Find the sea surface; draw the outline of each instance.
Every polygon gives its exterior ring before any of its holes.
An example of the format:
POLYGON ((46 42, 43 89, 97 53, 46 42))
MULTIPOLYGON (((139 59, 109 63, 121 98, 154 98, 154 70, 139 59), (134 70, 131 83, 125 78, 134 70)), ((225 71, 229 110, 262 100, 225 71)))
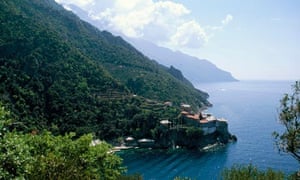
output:
POLYGON ((183 150, 132 150, 119 152, 119 155, 124 159, 123 163, 128 169, 128 174, 141 173, 144 179, 173 179, 178 176, 183 177, 190 177, 194 179, 217 179, 220 177, 222 170, 236 164, 252 164, 262 169, 266 169, 270 168, 288 173, 294 172, 300 169, 299 163, 289 155, 279 153, 276 148, 272 134, 273 131, 284 131, 283 126, 279 123, 277 118, 280 101, 284 93, 291 93, 291 85, 295 82, 289 81, 238 81, 240 82, 217 83, 212 83, 200 84, 195 87, 208 92, 210 96, 209 100, 214 106, 207 110, 212 113, 217 117, 222 117, 228 120, 230 132, 238 137, 237 143, 232 143, 220 148, 206 152, 183 150))

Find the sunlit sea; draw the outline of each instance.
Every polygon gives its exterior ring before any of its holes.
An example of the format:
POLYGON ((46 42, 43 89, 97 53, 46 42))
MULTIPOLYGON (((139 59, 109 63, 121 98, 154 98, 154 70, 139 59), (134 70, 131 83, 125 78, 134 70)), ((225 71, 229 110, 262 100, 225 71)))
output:
POLYGON ((296 171, 300 169, 300 164, 289 155, 279 153, 276 149, 272 135, 272 131, 282 131, 283 127, 278 121, 277 117, 280 100, 284 93, 290 93, 293 81, 238 81, 240 82, 212 83, 198 84, 196 87, 209 93, 210 97, 209 100, 214 106, 207 110, 212 113, 217 117, 222 117, 228 120, 230 132, 238 137, 238 141, 214 150, 206 152, 183 150, 132 150, 119 152, 119 155, 124 159, 123 163, 128 169, 128 174, 140 173, 144 179, 173 179, 177 176, 185 177, 189 177, 193 179, 218 179, 223 169, 236 164, 252 164, 262 169, 266 169, 270 168, 288 173, 296 171))

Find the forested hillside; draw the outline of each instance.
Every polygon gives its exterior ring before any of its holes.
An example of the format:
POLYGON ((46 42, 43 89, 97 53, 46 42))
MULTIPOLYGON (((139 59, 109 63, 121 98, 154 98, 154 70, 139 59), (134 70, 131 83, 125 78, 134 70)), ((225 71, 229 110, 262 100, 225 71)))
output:
POLYGON ((160 118, 176 112, 176 108, 171 108, 163 112, 153 112, 148 109, 144 110, 142 105, 146 103, 146 98, 159 102, 170 101, 177 105, 181 103, 189 103, 196 107, 210 104, 206 100, 208 95, 196 89, 189 83, 178 78, 164 67, 148 59, 120 37, 116 37, 108 32, 102 32, 81 20, 72 13, 65 10, 52 0, 1 0, 0 6, 0 100, 7 104, 18 122, 15 123, 15 128, 26 131, 48 129, 57 134, 73 131, 80 135, 89 132, 93 132, 101 138, 108 139, 130 134, 136 131, 141 131, 141 127, 150 130, 160 118), (148 126, 150 120, 154 120, 154 125, 148 126))

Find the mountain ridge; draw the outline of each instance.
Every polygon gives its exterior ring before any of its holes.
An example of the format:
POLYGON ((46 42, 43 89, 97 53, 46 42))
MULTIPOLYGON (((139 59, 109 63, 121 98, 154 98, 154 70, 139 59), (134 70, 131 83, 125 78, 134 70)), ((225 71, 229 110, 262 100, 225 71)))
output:
POLYGON ((131 38, 126 38, 130 42, 138 49, 150 58, 155 60, 161 64, 168 67, 173 66, 180 69, 185 77, 189 80, 194 84, 206 82, 213 82, 234 81, 238 81, 230 73, 219 68, 214 64, 204 59, 200 59, 196 57, 183 53, 179 51, 174 51, 170 49, 163 47, 158 46, 153 43, 141 39, 131 38))

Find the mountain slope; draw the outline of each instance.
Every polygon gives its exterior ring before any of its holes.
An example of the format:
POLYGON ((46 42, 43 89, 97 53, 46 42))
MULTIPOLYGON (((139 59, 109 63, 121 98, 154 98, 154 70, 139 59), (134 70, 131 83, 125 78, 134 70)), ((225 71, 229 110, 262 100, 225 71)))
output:
POLYGON ((129 131, 135 128, 139 130, 143 126, 150 130, 149 126, 144 126, 143 123, 133 124, 132 119, 158 119, 159 117, 145 111, 139 107, 146 98, 159 101, 171 101, 175 104, 190 103, 196 107, 209 104, 207 100, 208 94, 196 89, 182 78, 179 73, 169 73, 167 69, 155 62, 150 60, 121 38, 113 36, 110 32, 101 31, 81 20, 74 14, 65 10, 52 0, 1 0, 0 5, 0 21, 1 25, 0 34, 0 100, 11 104, 10 108, 18 121, 18 128, 25 130, 46 128, 58 133, 64 133, 70 131, 74 131, 78 133, 95 132, 100 138, 111 138, 130 133, 129 131), (140 98, 133 98, 132 93, 139 95, 140 98))
POLYGON ((77 126, 85 126, 96 121, 96 114, 98 107, 95 97, 98 94, 110 91, 125 94, 129 92, 126 87, 115 80, 102 66, 86 56, 79 50, 71 46, 60 38, 58 33, 50 29, 48 25, 41 23, 43 14, 42 11, 65 11, 59 6, 55 6, 49 1, 1 1, 0 5, 1 9, 0 15, 1 19, 0 50, 0 77, 1 81, 0 88, 1 100, 12 104, 11 110, 22 125, 21 129, 28 127, 32 129, 41 129, 53 126, 58 126, 60 132, 72 131, 76 131, 77 126), (92 113, 87 113, 90 111, 95 111, 92 113))
POLYGON ((135 47, 149 57, 166 66, 173 66, 180 69, 185 77, 189 80, 194 84, 205 82, 233 81, 237 81, 230 73, 220 69, 210 62, 206 60, 199 59, 195 57, 179 52, 175 52, 167 48, 160 47, 150 42, 139 39, 128 38, 127 40, 132 43, 135 47))
MULTIPOLYGON (((179 52, 175 52, 167 48, 160 47, 146 40, 125 37, 125 39, 133 45, 144 54, 150 58, 153 59, 159 63, 168 67, 173 66, 181 71, 182 71, 183 75, 194 84, 205 82, 211 82, 232 81, 237 81, 230 73, 223 70, 217 67, 209 61, 201 59, 179 52)), ((79 17, 101 29, 102 25, 101 21, 95 20, 89 17, 88 13, 77 6, 73 4, 66 4, 66 6, 76 13, 79 17)))

